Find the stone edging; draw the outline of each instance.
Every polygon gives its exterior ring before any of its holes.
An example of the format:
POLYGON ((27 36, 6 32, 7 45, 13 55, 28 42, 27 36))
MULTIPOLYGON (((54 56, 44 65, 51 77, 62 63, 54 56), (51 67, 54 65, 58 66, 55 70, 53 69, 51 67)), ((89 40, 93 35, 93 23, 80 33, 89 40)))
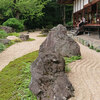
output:
POLYGON ((76 41, 90 48, 90 49, 97 50, 95 51, 100 52, 100 44, 98 44, 89 40, 86 40, 82 38, 77 36, 73 36, 72 34, 68 34, 68 36, 72 38, 76 41))

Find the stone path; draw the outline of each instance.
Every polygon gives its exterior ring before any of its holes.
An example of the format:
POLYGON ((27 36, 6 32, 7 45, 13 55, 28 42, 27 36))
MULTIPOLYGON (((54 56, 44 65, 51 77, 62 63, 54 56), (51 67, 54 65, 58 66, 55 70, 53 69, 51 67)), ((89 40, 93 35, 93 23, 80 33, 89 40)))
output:
MULTIPOLYGON (((30 38, 34 38, 35 40, 36 41, 25 42, 17 43, 11 46, 1 53, 0 54, 0 70, 2 70, 5 66, 9 64, 9 62, 14 60, 15 59, 20 57, 33 51, 34 51, 38 50, 41 44, 45 39, 47 37, 37 37, 37 34, 38 36, 40 32, 38 31, 36 32, 34 32, 29 34, 30 36, 30 38)), ((26 31, 25 33, 27 33, 26 31)))
POLYGON ((74 62, 69 65, 71 68, 71 73, 69 75, 69 79, 72 83, 75 89, 75 97, 70 99, 71 100, 100 100, 100 53, 95 52, 97 51, 92 50, 87 47, 82 45, 83 44, 79 44, 81 49, 82 59, 78 61, 74 62))

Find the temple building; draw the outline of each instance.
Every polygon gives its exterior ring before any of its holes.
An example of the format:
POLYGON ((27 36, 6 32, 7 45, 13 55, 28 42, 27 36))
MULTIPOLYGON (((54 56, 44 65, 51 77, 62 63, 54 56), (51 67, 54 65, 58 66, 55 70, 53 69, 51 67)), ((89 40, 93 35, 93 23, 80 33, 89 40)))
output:
POLYGON ((64 4, 73 4, 73 25, 76 26, 77 26, 77 24, 80 20, 80 18, 81 20, 83 16, 85 19, 86 25, 89 26, 89 25, 96 26, 100 26, 100 0, 58 0, 59 3, 64 4))

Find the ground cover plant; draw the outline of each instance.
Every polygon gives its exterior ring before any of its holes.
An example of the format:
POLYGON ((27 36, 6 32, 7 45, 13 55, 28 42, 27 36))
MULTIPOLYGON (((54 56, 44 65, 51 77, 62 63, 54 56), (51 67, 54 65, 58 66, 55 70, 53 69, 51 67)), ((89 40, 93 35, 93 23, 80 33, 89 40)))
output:
POLYGON ((0 39, 4 39, 9 36, 14 36, 19 37, 20 35, 20 33, 15 33, 17 32, 11 33, 7 33, 3 30, 0 30, 0 39))
MULTIPOLYGON (((13 61, 8 64, 0 73, 0 100, 9 100, 7 99, 12 100, 37 100, 35 96, 33 95, 29 89, 29 84, 31 80, 30 66, 33 61, 38 57, 38 51, 36 51, 31 53, 30 53, 13 61)), ((76 56, 74 57, 69 58, 65 57, 64 59, 65 59, 66 66, 69 66, 67 65, 73 61, 78 60, 82 57, 78 57, 76 56)))
POLYGON ((65 72, 70 72, 71 70, 72 69, 68 67, 68 64, 74 61, 82 59, 81 58, 81 56, 73 56, 69 58, 68 57, 64 57, 65 63, 65 72))
POLYGON ((38 37, 46 37, 48 35, 46 35, 41 34, 41 35, 36 36, 38 37))
POLYGON ((30 66, 32 62, 36 59, 38 55, 38 51, 34 52, 33 52, 26 55, 11 62, 0 72, 0 100, 36 100, 36 98, 31 92, 29 89, 29 84, 31 80, 30 66))
POLYGON ((0 52, 3 52, 1 51, 5 50, 6 46, 4 44, 0 43, 0 52))

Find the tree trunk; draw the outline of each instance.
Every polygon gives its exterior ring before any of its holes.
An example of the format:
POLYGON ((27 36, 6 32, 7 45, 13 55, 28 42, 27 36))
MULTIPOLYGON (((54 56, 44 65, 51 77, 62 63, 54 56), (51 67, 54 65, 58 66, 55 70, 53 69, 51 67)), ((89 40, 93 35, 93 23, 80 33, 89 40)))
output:
POLYGON ((67 6, 63 5, 63 24, 65 27, 66 23, 66 7, 67 6))

